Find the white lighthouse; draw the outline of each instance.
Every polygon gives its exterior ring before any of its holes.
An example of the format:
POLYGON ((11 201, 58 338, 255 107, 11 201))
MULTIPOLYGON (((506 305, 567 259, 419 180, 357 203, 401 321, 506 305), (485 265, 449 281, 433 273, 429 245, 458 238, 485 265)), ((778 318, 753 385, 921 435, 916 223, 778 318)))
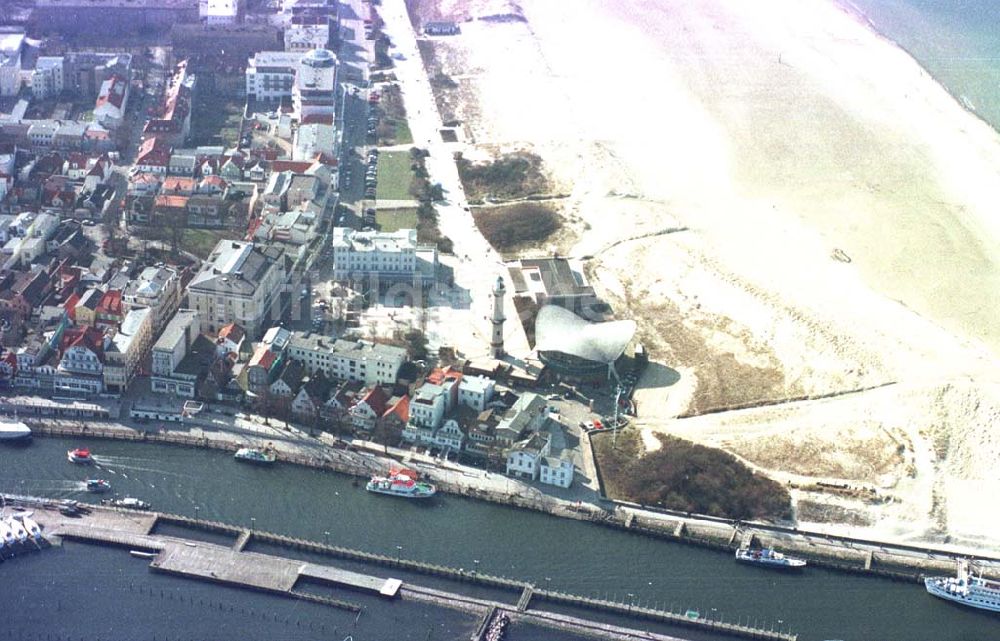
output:
POLYGON ((504 311, 504 299, 506 291, 502 277, 498 277, 495 285, 493 289, 493 312, 491 322, 492 326, 491 353, 494 358, 501 358, 504 354, 503 324, 505 320, 504 311))

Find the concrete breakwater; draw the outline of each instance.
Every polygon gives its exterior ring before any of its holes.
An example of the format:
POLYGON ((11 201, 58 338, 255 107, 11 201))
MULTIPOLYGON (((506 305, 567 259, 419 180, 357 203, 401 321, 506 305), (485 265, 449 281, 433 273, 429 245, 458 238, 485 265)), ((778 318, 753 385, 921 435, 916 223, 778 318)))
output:
POLYGON ((98 507, 74 518, 63 517, 54 509, 61 502, 27 497, 5 497, 9 503, 33 507, 48 536, 148 551, 151 570, 187 578, 251 589, 319 603, 358 613, 365 608, 359 604, 304 590, 302 582, 318 583, 386 599, 400 598, 472 612, 480 617, 500 610, 514 622, 545 626, 608 639, 652 639, 662 641, 682 641, 676 637, 635 629, 627 623, 613 624, 572 615, 531 608, 532 599, 576 607, 579 611, 611 613, 624 622, 639 619, 745 638, 769 641, 796 641, 794 634, 637 606, 535 589, 531 584, 511 579, 343 548, 266 532, 252 531, 219 522, 194 519, 182 516, 98 507), (468 596, 456 590, 446 592, 331 566, 274 555, 242 550, 248 539, 256 539, 280 546, 430 575, 443 576, 459 582, 520 590, 520 598, 516 604, 468 596), (156 533, 160 523, 238 536, 236 545, 228 546, 174 534, 164 535, 156 533))
MULTIPOLYGON (((959 562, 971 560, 975 572, 1000 579, 1000 560, 985 556, 968 557, 944 550, 908 545, 894 545, 798 530, 767 524, 741 523, 715 517, 702 517, 607 500, 599 504, 575 503, 538 493, 531 495, 488 491, 446 478, 431 471, 430 476, 442 492, 594 523, 643 535, 717 550, 730 553, 741 544, 772 546, 808 559, 812 565, 847 572, 905 581, 915 581, 925 574, 953 574, 959 562)), ((233 451, 252 442, 259 442, 261 437, 246 438, 238 434, 214 431, 197 434, 172 430, 147 432, 120 426, 63 422, 59 424, 30 421, 32 429, 39 435, 74 437, 80 436, 208 448, 233 451)), ((283 462, 363 477, 385 470, 394 461, 379 452, 354 453, 343 447, 324 447, 311 440, 304 444, 276 439, 274 444, 278 459, 283 462)))

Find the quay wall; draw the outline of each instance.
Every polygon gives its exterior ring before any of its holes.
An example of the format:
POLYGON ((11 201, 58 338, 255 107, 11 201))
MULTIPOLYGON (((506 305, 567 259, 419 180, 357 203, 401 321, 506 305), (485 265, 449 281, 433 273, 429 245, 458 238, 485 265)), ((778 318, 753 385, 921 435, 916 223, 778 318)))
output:
MULTIPOLYGON (((905 544, 892 544, 809 531, 763 523, 736 522, 726 519, 653 508, 621 501, 606 500, 603 505, 578 505, 552 497, 534 497, 485 491, 439 478, 433 478, 440 491, 447 493, 594 523, 647 536, 731 553, 740 545, 741 535, 752 534, 755 544, 774 546, 808 559, 811 565, 841 571, 904 581, 918 581, 927 574, 954 574, 959 561, 972 561, 977 572, 1000 580, 1000 558, 983 555, 967 556, 944 550, 905 544)), ((52 424, 26 418, 35 434, 50 436, 80 436, 218 449, 233 452, 245 444, 239 435, 214 432, 204 436, 174 431, 148 432, 108 425, 52 424)), ((337 455, 337 449, 322 457, 287 450, 278 446, 275 451, 279 461, 366 478, 376 470, 384 468, 388 461, 360 462, 355 458, 337 455)), ((513 584, 497 582, 489 585, 521 589, 513 584)), ((346 557, 377 562, 374 558, 346 557)), ((386 457, 369 451, 370 456, 386 457)), ((302 541, 301 545, 318 545, 302 541)))

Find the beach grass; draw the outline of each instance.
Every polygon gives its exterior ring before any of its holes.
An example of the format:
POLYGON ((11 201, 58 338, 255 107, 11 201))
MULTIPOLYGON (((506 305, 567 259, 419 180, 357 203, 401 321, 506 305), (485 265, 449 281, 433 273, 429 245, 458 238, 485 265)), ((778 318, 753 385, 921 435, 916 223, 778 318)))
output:
POLYGON ((382 232, 393 232, 402 229, 416 229, 418 221, 417 212, 416 208, 396 208, 392 209, 377 210, 376 214, 376 222, 382 232))

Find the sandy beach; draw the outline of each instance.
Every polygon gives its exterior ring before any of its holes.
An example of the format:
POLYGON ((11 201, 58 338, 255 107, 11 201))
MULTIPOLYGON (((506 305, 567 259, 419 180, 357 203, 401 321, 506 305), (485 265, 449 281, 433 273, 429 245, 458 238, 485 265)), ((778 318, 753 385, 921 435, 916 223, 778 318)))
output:
POLYGON ((441 16, 471 18, 458 38, 433 40, 439 66, 460 84, 446 99, 466 129, 470 155, 525 148, 541 155, 554 183, 570 196, 561 204, 569 229, 556 244, 537 249, 587 257, 590 276, 620 316, 638 319, 641 338, 661 367, 652 368, 637 394, 642 429, 672 432, 729 450, 764 472, 806 488, 810 478, 874 488, 880 501, 794 489, 796 501, 832 503, 858 516, 818 524, 904 539, 1000 545, 1000 511, 967 498, 996 486, 1000 412, 1000 215, 1000 135, 966 111, 906 53, 873 31, 860 15, 829 0, 765 0, 755 3, 703 0, 574 2, 572 12, 553 0, 525 0, 515 6, 496 0, 437 6, 441 16), (762 402, 774 403, 755 409, 678 418, 762 402), (485 21, 474 18, 510 13, 525 20, 485 21))

